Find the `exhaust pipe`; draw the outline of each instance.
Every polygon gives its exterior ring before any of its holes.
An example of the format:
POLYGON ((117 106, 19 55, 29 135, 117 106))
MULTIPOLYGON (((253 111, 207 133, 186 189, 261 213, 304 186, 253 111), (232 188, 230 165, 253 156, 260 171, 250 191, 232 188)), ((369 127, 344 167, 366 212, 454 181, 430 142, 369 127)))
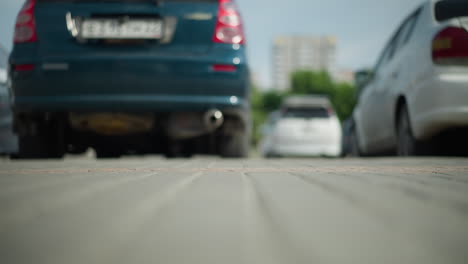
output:
POLYGON ((206 112, 203 117, 203 121, 205 126, 209 132, 211 132, 222 126, 222 125, 224 121, 224 116, 222 112, 217 109, 213 109, 206 112))

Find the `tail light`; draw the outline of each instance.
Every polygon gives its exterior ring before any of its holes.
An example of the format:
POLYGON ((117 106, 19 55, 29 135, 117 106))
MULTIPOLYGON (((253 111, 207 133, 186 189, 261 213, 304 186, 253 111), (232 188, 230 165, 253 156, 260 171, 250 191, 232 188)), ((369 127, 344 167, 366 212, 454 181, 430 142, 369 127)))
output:
POLYGON ((16 64, 18 65, 13 65, 13 70, 17 72, 19 72, 32 71, 34 68, 34 64, 16 64))
POLYGON ((444 29, 437 34, 433 40, 432 45, 432 57, 434 62, 438 64, 450 64, 455 63, 461 59, 465 62, 468 58, 468 33, 465 29, 461 28, 453 27, 449 27, 444 29))
POLYGON ((212 70, 216 72, 235 72, 237 69, 238 68, 234 65, 232 65, 216 64, 212 66, 212 70))
POLYGON ((236 5, 232 0, 219 0, 219 4, 218 15, 213 40, 215 43, 236 44, 245 44, 245 39, 241 17, 236 5))
POLYGON ((14 37, 14 43, 20 43, 33 42, 37 41, 37 34, 36 30, 34 14, 35 0, 27 0, 20 11, 17 17, 16 21, 14 37))

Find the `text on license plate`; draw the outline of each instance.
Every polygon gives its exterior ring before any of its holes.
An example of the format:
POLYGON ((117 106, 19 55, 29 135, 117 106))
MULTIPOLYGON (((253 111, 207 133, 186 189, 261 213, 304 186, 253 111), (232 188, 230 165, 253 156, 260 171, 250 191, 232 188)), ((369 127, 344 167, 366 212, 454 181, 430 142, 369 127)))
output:
POLYGON ((162 37, 162 24, 161 20, 151 19, 133 19, 125 21, 120 21, 116 19, 90 19, 82 22, 80 36, 86 39, 158 39, 162 37))

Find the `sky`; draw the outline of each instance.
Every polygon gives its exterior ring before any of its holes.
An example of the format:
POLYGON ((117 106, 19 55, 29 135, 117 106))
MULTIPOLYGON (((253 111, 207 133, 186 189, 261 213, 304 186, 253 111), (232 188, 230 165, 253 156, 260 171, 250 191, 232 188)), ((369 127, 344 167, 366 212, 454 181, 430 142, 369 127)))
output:
MULTIPOLYGON (((393 32, 407 15, 423 2, 423 0, 273 0, 236 0, 243 16, 247 38, 247 47, 250 66, 258 81, 258 85, 264 89, 271 88, 271 54, 273 38, 280 35, 330 35, 337 37, 337 63, 339 68, 350 70, 356 70, 366 67, 372 67, 384 45, 393 32)), ((13 29, 16 15, 24 0, 0 0, 0 44, 11 51, 13 29)))

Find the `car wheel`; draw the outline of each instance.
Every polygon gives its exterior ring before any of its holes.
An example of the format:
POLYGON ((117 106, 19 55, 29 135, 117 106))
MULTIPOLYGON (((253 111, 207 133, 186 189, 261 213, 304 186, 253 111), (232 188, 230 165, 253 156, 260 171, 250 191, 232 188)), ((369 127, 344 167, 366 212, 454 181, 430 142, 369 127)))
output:
POLYGON ((18 153, 12 158, 21 159, 41 159, 54 158, 61 159, 65 154, 65 148, 64 131, 62 126, 57 122, 51 123, 53 124, 39 126, 39 131, 34 135, 20 135, 18 138, 18 153))
POLYGON ((12 158, 19 159, 32 159, 47 158, 47 154, 46 145, 44 141, 41 137, 35 136, 19 136, 18 140, 19 146, 18 152, 17 155, 12 156, 12 158))
POLYGON ((222 137, 220 144, 220 155, 225 158, 247 158, 249 153, 249 148, 250 144, 248 133, 244 131, 245 132, 238 132, 231 135, 226 135, 222 137))
POLYGON ((51 137, 51 136, 38 135, 34 136, 20 136, 18 140, 19 142, 19 147, 17 155, 14 156, 14 158, 19 159, 33 159, 62 158, 64 157, 63 143, 58 140, 51 137))
POLYGON ((422 144, 415 139, 411 128, 409 116, 407 108, 403 107, 399 113, 397 125, 397 152, 398 156, 402 156, 403 157, 419 155, 423 154, 422 148, 422 144))

